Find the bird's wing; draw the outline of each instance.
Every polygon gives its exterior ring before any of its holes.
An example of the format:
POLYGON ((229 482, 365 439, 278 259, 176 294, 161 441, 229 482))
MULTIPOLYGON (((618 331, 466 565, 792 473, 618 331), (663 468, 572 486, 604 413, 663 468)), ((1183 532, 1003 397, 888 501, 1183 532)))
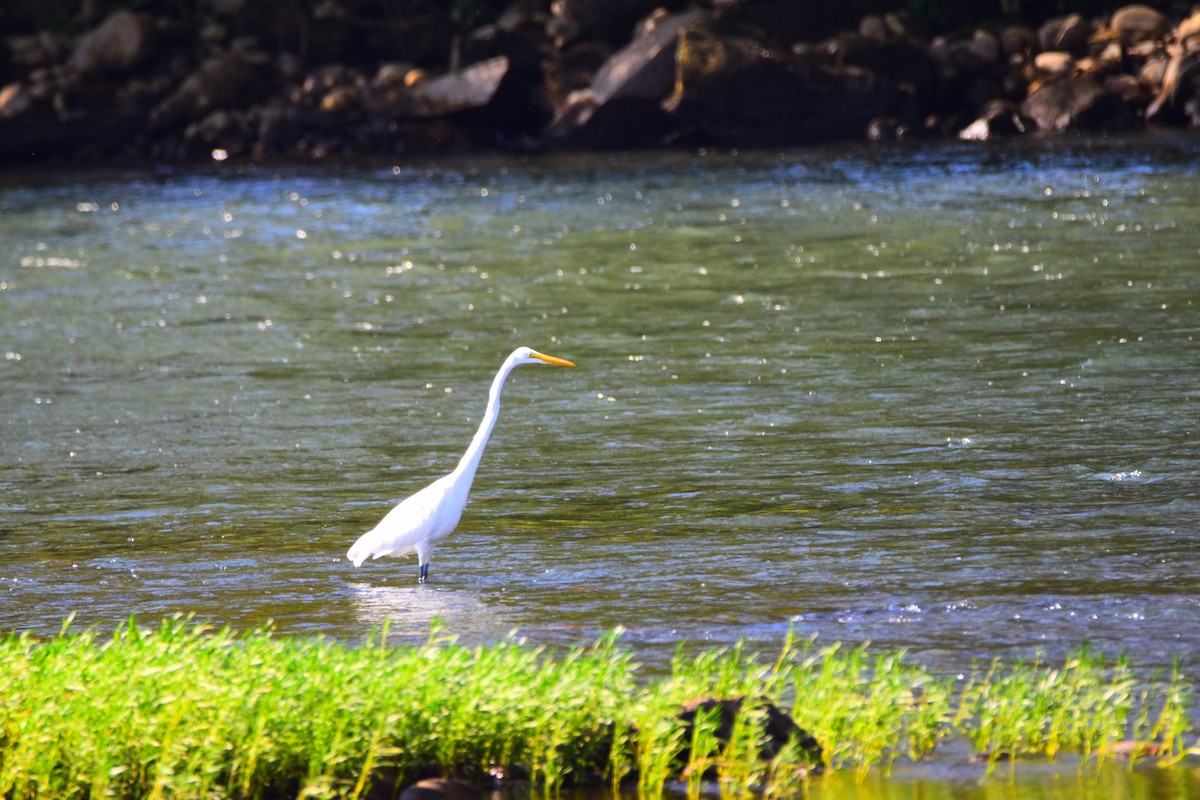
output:
MULTIPOLYGON (((414 552, 418 543, 430 537, 436 538, 445 535, 446 513, 443 504, 449 486, 446 479, 442 478, 409 497, 391 509, 373 529, 362 535, 346 555, 357 565, 369 558, 378 558, 386 556, 404 556, 414 552)), ((449 525, 451 529, 457 521, 458 515, 454 514, 449 525)))

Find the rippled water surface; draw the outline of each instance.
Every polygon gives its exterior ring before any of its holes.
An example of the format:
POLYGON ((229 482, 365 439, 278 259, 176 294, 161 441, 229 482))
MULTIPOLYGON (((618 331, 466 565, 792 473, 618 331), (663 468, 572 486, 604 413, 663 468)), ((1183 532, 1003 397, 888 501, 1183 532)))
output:
POLYGON ((980 658, 1059 654, 1087 642, 1156 667, 1200 649, 1200 451, 1196 437, 1200 368, 1200 141, 1139 139, 906 148, 448 161, 413 164, 7 175, 0 194, 0 629, 53 632, 74 612, 76 628, 181 612, 244 627, 274 619, 279 631, 356 640, 389 617, 398 636, 425 637, 432 619, 468 641, 491 640, 513 629, 539 645, 584 644, 615 625, 650 667, 666 663, 679 641, 777 646, 789 628, 822 640, 904 647, 933 668, 960 669, 980 658), (429 585, 417 586, 415 561, 387 559, 352 568, 344 551, 397 500, 452 468, 478 424, 493 370, 519 344, 577 361, 576 370, 524 367, 513 374, 460 531, 436 549, 429 585))

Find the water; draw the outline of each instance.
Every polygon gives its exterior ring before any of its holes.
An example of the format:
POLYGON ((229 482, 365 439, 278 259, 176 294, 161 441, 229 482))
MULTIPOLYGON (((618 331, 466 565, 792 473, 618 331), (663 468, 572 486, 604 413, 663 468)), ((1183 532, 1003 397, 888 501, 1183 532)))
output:
POLYGON ((1200 140, 1167 137, 934 146, 447 161, 416 164, 8 174, 0 191, 0 629, 53 633, 72 612, 78 628, 182 612, 242 628, 273 620, 281 632, 358 640, 388 617, 398 637, 424 638, 434 618, 467 641, 488 641, 515 629, 532 643, 583 644, 618 624, 649 668, 664 666, 679 641, 722 645, 745 639, 769 653, 791 629, 819 640, 906 648, 933 669, 963 670, 977 659, 1055 656, 1087 642, 1153 669, 1200 647, 1200 449, 1195 441, 1200 368, 1200 140), (508 351, 523 344, 578 362, 575 370, 524 367, 513 374, 460 531, 436 550, 429 585, 417 586, 415 561, 390 559, 353 569, 344 551, 396 501, 453 467, 479 422, 490 377, 508 351))

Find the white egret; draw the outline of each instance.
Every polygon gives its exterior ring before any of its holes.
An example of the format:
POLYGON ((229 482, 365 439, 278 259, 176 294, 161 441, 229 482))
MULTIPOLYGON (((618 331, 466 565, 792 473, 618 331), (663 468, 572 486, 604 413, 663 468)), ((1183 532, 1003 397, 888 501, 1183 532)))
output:
POLYGON ((346 554, 357 568, 368 558, 417 554, 420 569, 419 582, 426 582, 432 547, 454 530, 466 505, 470 488, 484 449, 499 415, 500 397, 506 379, 513 369, 523 364, 544 364, 574 367, 572 362, 537 352, 527 347, 519 347, 508 356, 493 379, 484 416, 474 437, 455 469, 397 505, 371 530, 360 537, 346 554))

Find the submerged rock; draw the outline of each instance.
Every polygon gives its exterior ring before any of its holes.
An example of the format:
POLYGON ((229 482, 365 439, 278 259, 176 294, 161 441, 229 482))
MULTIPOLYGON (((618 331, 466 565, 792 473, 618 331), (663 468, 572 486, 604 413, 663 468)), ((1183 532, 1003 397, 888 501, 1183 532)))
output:
MULTIPOLYGON (((759 752, 761 759, 768 760, 774 758, 790 740, 795 740, 816 769, 823 765, 823 748, 817 740, 797 725, 791 717, 772 703, 764 702, 762 706, 763 720, 763 735, 759 752)), ((679 718, 685 725, 682 741, 686 744, 680 758, 686 762, 689 757, 688 747, 692 739, 692 729, 699 714, 716 712, 717 716, 715 736, 719 742, 729 743, 735 722, 746 701, 745 697, 721 698, 707 696, 692 699, 684 703, 679 718)))
POLYGON ((428 778, 410 785, 400 793, 399 800, 480 800, 484 795, 483 790, 474 784, 464 780, 452 778, 428 778))

